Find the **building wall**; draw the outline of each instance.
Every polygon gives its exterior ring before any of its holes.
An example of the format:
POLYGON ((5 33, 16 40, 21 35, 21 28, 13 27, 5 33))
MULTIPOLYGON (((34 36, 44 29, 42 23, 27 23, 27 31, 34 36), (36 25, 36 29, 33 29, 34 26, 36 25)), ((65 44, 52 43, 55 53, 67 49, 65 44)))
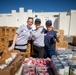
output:
POLYGON ((59 16, 59 29, 63 29, 65 34, 65 35, 69 35, 68 31, 69 33, 69 22, 70 16, 66 14, 68 13, 66 12, 62 13, 60 13, 59 16))
MULTIPOLYGON (((37 17, 41 19, 42 23, 42 27, 43 25, 46 29, 45 24, 46 20, 49 20, 47 19, 52 20, 53 27, 56 29, 63 29, 64 30, 64 34, 67 35, 76 35, 76 28, 75 30, 76 26, 76 20, 75 22, 76 18, 76 10, 72 10, 68 12, 33 12, 31 9, 26 12, 24 12, 24 8, 19 8, 19 12, 16 12, 16 10, 12 10, 11 13, 0 14, 0 26, 7 26, 14 27, 18 27, 23 24, 27 24, 27 18, 29 17, 33 17, 34 19, 34 21, 37 17)), ((35 28, 34 24, 33 27, 35 28)))
POLYGON ((76 10, 72 10, 70 13, 71 17, 70 15, 70 24, 69 35, 76 35, 76 10))

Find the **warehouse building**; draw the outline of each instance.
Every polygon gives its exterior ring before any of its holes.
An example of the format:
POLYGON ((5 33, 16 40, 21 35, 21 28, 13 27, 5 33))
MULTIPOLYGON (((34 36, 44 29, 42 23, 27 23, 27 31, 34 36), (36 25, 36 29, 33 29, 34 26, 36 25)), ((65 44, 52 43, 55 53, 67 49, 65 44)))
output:
MULTIPOLYGON (((24 8, 19 8, 19 12, 15 11, 17 10, 12 10, 11 13, 6 13, 0 14, 0 75, 32 75, 66 75, 64 74, 71 75, 76 75, 76 28, 75 30, 76 26, 76 10, 72 10, 67 12, 46 12, 40 11, 42 12, 37 12, 33 11, 30 9, 26 12, 24 12, 24 8), (54 46, 55 46, 55 55, 51 56, 51 60, 49 57, 49 55, 47 58, 35 57, 34 46, 33 41, 34 43, 34 39, 30 39, 29 38, 28 43, 24 44, 24 40, 22 40, 23 42, 20 42, 20 44, 15 44, 15 46, 27 46, 26 50, 25 52, 19 51, 19 49, 8 51, 8 49, 12 44, 15 33, 19 26, 23 24, 27 24, 26 22, 28 18, 29 17, 33 17, 35 21, 36 18, 40 18, 42 22, 42 26, 46 27, 45 26, 45 22, 48 20, 52 20, 53 26, 55 30, 59 35, 59 42, 56 41, 53 45, 49 44, 50 48, 48 47, 47 51, 54 46)), ((40 49, 44 48, 44 46, 35 47, 39 49, 40 52, 40 49)), ((23 32, 24 32, 21 37, 26 33, 26 35, 28 31, 24 30, 23 32)), ((37 36, 40 38, 40 36, 44 34, 40 31, 40 34, 37 36)), ((40 43, 42 44, 42 40, 45 40, 41 38, 41 40, 39 42, 40 43)), ((33 27, 34 28, 35 28, 34 24, 33 27)), ((25 38, 27 35, 24 36, 24 37, 25 38)), ((48 39, 51 40, 51 38, 48 39)), ((52 50, 51 50, 52 52, 54 51, 52 50)), ((30 31, 29 32, 30 34, 30 31)), ((38 32, 39 34, 39 31, 38 32)))
MULTIPOLYGON (((35 20, 37 17, 40 18, 42 21, 42 26, 46 27, 45 26, 45 21, 49 19, 52 20, 53 24, 53 27, 56 29, 63 29, 64 31, 64 35, 70 35, 68 36, 76 35, 76 28, 75 30, 76 26, 76 20, 75 22, 76 18, 76 10, 71 10, 67 12, 68 11, 64 12, 46 12, 40 11, 42 12, 36 12, 30 9, 26 12, 24 12, 24 8, 19 8, 19 12, 15 11, 17 10, 12 10, 11 13, 4 13, 0 14, 0 26, 5 26, 14 27, 18 27, 23 24, 26 24, 26 21, 28 17, 33 17, 35 20)), ((33 26, 34 28, 34 25, 33 26)))

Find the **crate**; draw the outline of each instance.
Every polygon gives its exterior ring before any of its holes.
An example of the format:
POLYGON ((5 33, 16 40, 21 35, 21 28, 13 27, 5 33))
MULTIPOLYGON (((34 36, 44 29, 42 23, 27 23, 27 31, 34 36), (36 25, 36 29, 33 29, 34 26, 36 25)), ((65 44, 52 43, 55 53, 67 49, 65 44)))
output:
POLYGON ((16 50, 13 50, 9 52, 8 49, 5 49, 2 54, 2 58, 4 58, 11 57, 11 53, 14 53, 21 54, 20 51, 16 50))
POLYGON ((59 41, 61 42, 56 42, 56 50, 67 50, 68 48, 68 41, 59 41))
POLYGON ((9 36, 8 39, 10 41, 14 39, 14 36, 9 36))
POLYGON ((2 70, 0 70, 0 75, 15 75, 15 72, 13 66, 10 66, 2 70))
POLYGON ((12 33, 15 33, 16 32, 16 28, 14 27, 12 27, 11 30, 12 33))
POLYGON ((28 75, 26 74, 30 75, 32 73, 36 74, 35 73, 35 68, 37 67, 33 66, 26 66, 28 65, 22 67, 21 75, 28 75), (24 74, 24 71, 28 71, 28 73, 24 74))
POLYGON ((11 65, 13 65, 13 67, 16 73, 22 64, 23 62, 23 55, 22 57, 21 55, 17 57, 11 65))
POLYGON ((8 37, 13 36, 14 36, 16 31, 18 28, 19 27, 14 27, 2 26, 4 27, 0 27, 0 33, 1 35, 0 36, 10 36, 8 37), (11 33, 11 34, 10 35, 10 33, 11 33))
POLYGON ((26 52, 28 53, 25 53, 25 58, 29 58, 30 57, 30 53, 26 52))
POLYGON ((8 41, 7 37, 3 36, 4 37, 0 37, 0 43, 7 43, 8 41))
POLYGON ((17 28, 19 27, 15 27, 15 30, 19 29, 17 28))
POLYGON ((10 34, 9 37, 14 37, 17 29, 16 27, 9 27, 11 32, 11 36, 10 34))
POLYGON ((4 50, 2 54, 1 58, 4 59, 11 57, 10 51, 9 53, 7 50, 4 50))
POLYGON ((45 75, 55 75, 53 71, 52 67, 48 66, 50 67, 36 67, 36 75, 42 75, 40 74, 45 75))
MULTIPOLYGON (((2 56, 3 52, 3 51, 4 50, 0 49, 0 57, 2 56)), ((0 58, 0 59, 1 59, 2 58, 0 58)))
POLYGON ((3 27, 2 30, 3 34, 2 32, 2 36, 6 36, 10 35, 10 31, 9 27, 3 27))
POLYGON ((27 47, 26 52, 21 52, 21 56, 22 55, 24 59, 27 58, 31 57, 30 56, 31 50, 31 44, 29 39, 27 47))
POLYGON ((73 45, 76 45, 76 36, 73 36, 73 40, 72 41, 73 45))
MULTIPOLYGON (((4 74, 9 75, 14 75, 15 73, 13 66, 11 67, 12 66, 8 66, 5 68, 0 70, 0 75, 6 75, 4 74), (11 72, 12 72, 12 73, 11 74, 11 72)), ((9 58, 11 56, 8 55, 0 59, 0 65, 5 64, 5 60, 9 58)))
MULTIPOLYGON (((1 75, 6 75, 3 72, 5 71, 7 75, 15 75, 16 71, 18 71, 19 68, 19 69, 23 62, 23 57, 19 54, 10 63, 7 67, 1 70, 0 70, 0 73, 1 75), (9 71, 6 70, 8 69, 8 67, 13 66, 13 69, 10 70, 9 68, 9 71), (6 71, 7 71, 7 72, 6 71)), ((5 64, 5 61, 7 58, 12 57, 10 55, 6 55, 5 53, 4 57, 0 60, 0 64, 5 64)))
POLYGON ((59 34, 59 40, 62 41, 64 40, 64 30, 60 29, 58 30, 54 30, 57 31, 59 34))
POLYGON ((0 40, 0 49, 4 49, 3 50, 8 48, 8 40, 6 36, 4 36, 2 37, 1 35, 0 40))
POLYGON ((0 36, 2 36, 2 27, 0 27, 0 36))
POLYGON ((9 48, 6 46, 0 46, 0 50, 7 50, 9 48))
POLYGON ((29 58, 30 57, 30 53, 26 52, 21 52, 22 57, 23 55, 23 61, 25 58, 29 58))

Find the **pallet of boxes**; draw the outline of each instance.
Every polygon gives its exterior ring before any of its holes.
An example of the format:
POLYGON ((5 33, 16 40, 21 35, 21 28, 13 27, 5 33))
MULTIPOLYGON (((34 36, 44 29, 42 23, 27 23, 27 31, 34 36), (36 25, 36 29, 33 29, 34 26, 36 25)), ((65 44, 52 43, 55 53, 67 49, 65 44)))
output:
POLYGON ((4 50, 1 56, 0 63, 0 75, 6 75, 4 74, 9 75, 15 75, 15 72, 19 69, 22 64, 23 60, 23 58, 20 53, 21 52, 16 51, 12 50, 14 51, 9 52, 5 50, 4 50))
POLYGON ((9 75, 15 75, 15 74, 19 69, 22 64, 25 57, 30 57, 30 43, 28 43, 26 52, 24 53, 19 52, 18 50, 14 50, 9 52, 8 49, 9 41, 13 40, 13 38, 15 34, 17 27, 9 27, 5 26, 7 27, 3 26, 5 27, 0 27, 0 75, 6 75, 4 74, 9 75), (11 34, 10 35, 10 33, 11 33, 11 34))
POLYGON ((51 59, 49 58, 37 58, 29 57, 31 58, 27 58, 25 59, 22 67, 17 74, 14 75, 55 75, 51 67, 51 59))
POLYGON ((55 74, 53 75, 76 75, 76 52, 73 51, 69 49, 67 50, 57 50, 57 54, 59 54, 57 56, 55 55, 52 56, 52 66, 55 74))
POLYGON ((57 35, 59 35, 59 42, 56 42, 56 50, 67 50, 68 48, 68 41, 66 40, 64 40, 64 30, 60 29, 61 30, 54 30, 57 31, 57 35))

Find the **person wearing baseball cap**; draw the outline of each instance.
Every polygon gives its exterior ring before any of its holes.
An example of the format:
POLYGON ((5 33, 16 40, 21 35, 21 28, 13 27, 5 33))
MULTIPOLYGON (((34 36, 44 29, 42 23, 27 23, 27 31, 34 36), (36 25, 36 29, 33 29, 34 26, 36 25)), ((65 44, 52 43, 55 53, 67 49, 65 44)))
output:
POLYGON ((47 20, 45 24, 46 25, 47 33, 45 36, 45 57, 50 57, 51 59, 52 55, 55 55, 55 42, 58 41, 59 41, 56 35, 56 30, 55 32, 52 26, 52 21, 51 20, 47 20))
POLYGON ((37 18, 36 20, 35 18, 35 23, 41 23, 41 19, 37 18))
POLYGON ((35 57, 40 58, 44 58, 44 45, 45 47, 44 40, 44 35, 46 31, 46 29, 45 28, 41 26, 41 19, 37 18, 36 20, 35 18, 35 23, 34 23, 36 27, 36 29, 32 31, 32 35, 34 39, 33 44, 33 48, 35 55, 35 57))

